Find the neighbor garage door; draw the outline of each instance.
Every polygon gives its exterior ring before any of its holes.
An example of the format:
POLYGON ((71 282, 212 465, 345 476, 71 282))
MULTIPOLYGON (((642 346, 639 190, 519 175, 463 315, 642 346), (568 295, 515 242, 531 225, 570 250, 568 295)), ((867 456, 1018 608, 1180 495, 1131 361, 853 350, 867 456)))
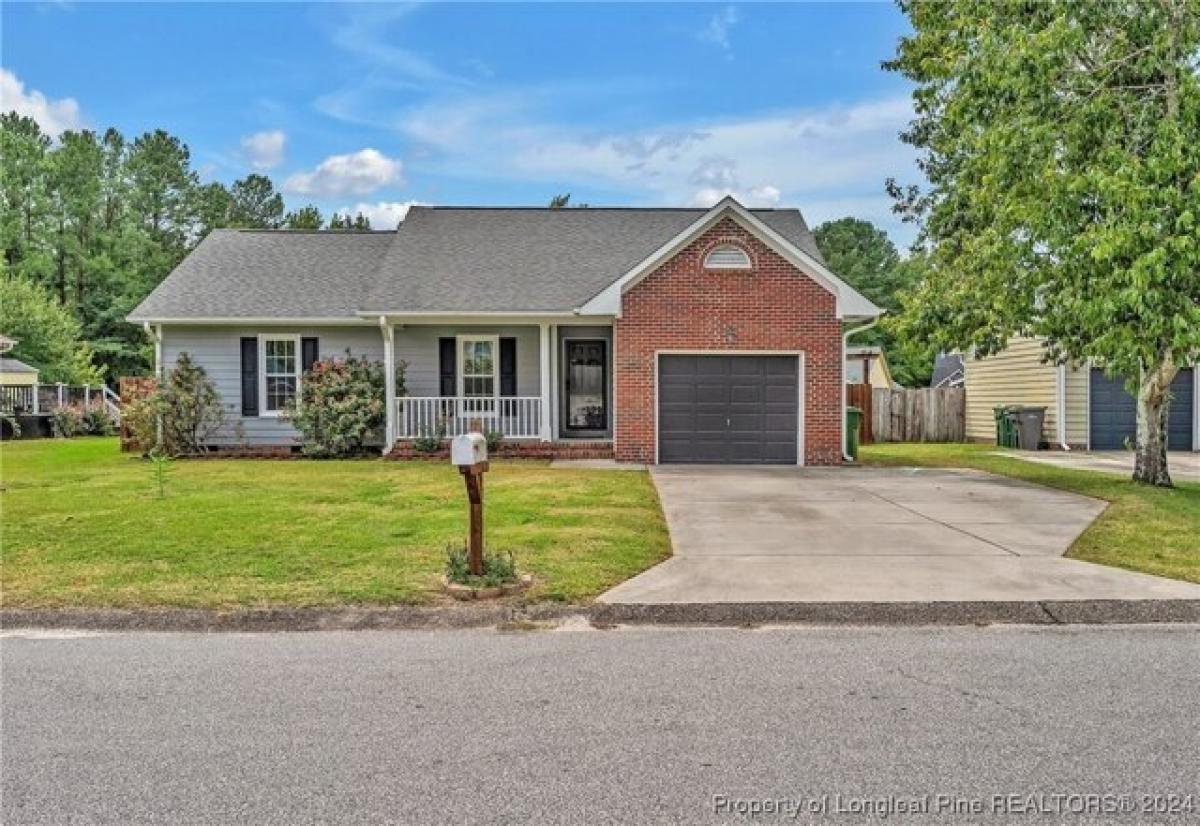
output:
POLYGON ((662 355, 659 364, 658 414, 659 462, 777 464, 796 463, 798 435, 798 359, 794 356, 662 355))
MULTIPOLYGON (((1110 379, 1099 369, 1092 369, 1090 382, 1090 432, 1092 449, 1123 449, 1127 441, 1132 445, 1136 432, 1136 403, 1134 397, 1127 392, 1121 379, 1110 379)), ((1194 383, 1194 369, 1180 371, 1172 385, 1173 397, 1170 406, 1168 430, 1168 447, 1173 450, 1189 450, 1193 449, 1194 383)))

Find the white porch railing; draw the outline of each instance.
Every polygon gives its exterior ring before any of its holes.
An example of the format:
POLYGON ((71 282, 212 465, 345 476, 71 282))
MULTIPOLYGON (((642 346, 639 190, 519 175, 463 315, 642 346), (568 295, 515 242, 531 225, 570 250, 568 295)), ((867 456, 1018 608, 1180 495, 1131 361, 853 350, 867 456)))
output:
POLYGON ((540 396, 517 396, 511 397, 401 397, 396 400, 397 410, 396 421, 397 439, 406 439, 439 435, 449 438, 467 433, 476 421, 484 431, 499 431, 506 438, 537 438, 541 435, 542 413, 542 400, 540 396))
POLYGON ((31 385, 0 385, 0 411, 30 415, 48 414, 58 408, 74 405, 88 407, 102 405, 113 421, 119 424, 121 416, 120 397, 106 386, 51 384, 31 385))

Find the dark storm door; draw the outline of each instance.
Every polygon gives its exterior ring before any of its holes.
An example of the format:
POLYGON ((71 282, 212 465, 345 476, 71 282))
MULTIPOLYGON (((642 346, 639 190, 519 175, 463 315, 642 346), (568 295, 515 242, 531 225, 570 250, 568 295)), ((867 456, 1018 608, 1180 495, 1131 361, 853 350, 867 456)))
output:
POLYGON ((565 412, 564 429, 571 434, 600 434, 606 432, 608 427, 607 372, 607 342, 602 339, 578 339, 565 341, 565 412))
POLYGON ((659 462, 706 463, 795 464, 798 458, 799 379, 797 357, 756 355, 662 355, 659 366, 658 411, 659 462))

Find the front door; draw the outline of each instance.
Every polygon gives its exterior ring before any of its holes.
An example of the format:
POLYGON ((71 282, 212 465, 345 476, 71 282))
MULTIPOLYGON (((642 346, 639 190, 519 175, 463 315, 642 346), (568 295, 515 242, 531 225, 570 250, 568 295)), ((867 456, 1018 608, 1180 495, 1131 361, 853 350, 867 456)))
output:
POLYGON ((602 434, 607 431, 608 423, 607 400, 607 341, 600 339, 574 339, 565 341, 564 365, 565 403, 564 430, 572 435, 602 434))

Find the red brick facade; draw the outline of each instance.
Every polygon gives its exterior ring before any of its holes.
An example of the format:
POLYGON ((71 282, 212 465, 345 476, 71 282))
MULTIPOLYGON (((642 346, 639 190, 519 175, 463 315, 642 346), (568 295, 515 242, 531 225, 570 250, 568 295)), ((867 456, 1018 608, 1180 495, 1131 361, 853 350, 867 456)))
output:
POLYGON ((668 350, 759 351, 802 351, 805 359, 804 449, 806 465, 828 465, 841 463, 841 397, 842 391, 841 334, 834 295, 727 217, 644 278, 624 295, 622 316, 614 322, 615 454, 620 461, 655 462, 656 352, 668 350), (736 243, 749 253, 753 265, 751 270, 706 270, 702 263, 709 248, 724 242, 736 243))

